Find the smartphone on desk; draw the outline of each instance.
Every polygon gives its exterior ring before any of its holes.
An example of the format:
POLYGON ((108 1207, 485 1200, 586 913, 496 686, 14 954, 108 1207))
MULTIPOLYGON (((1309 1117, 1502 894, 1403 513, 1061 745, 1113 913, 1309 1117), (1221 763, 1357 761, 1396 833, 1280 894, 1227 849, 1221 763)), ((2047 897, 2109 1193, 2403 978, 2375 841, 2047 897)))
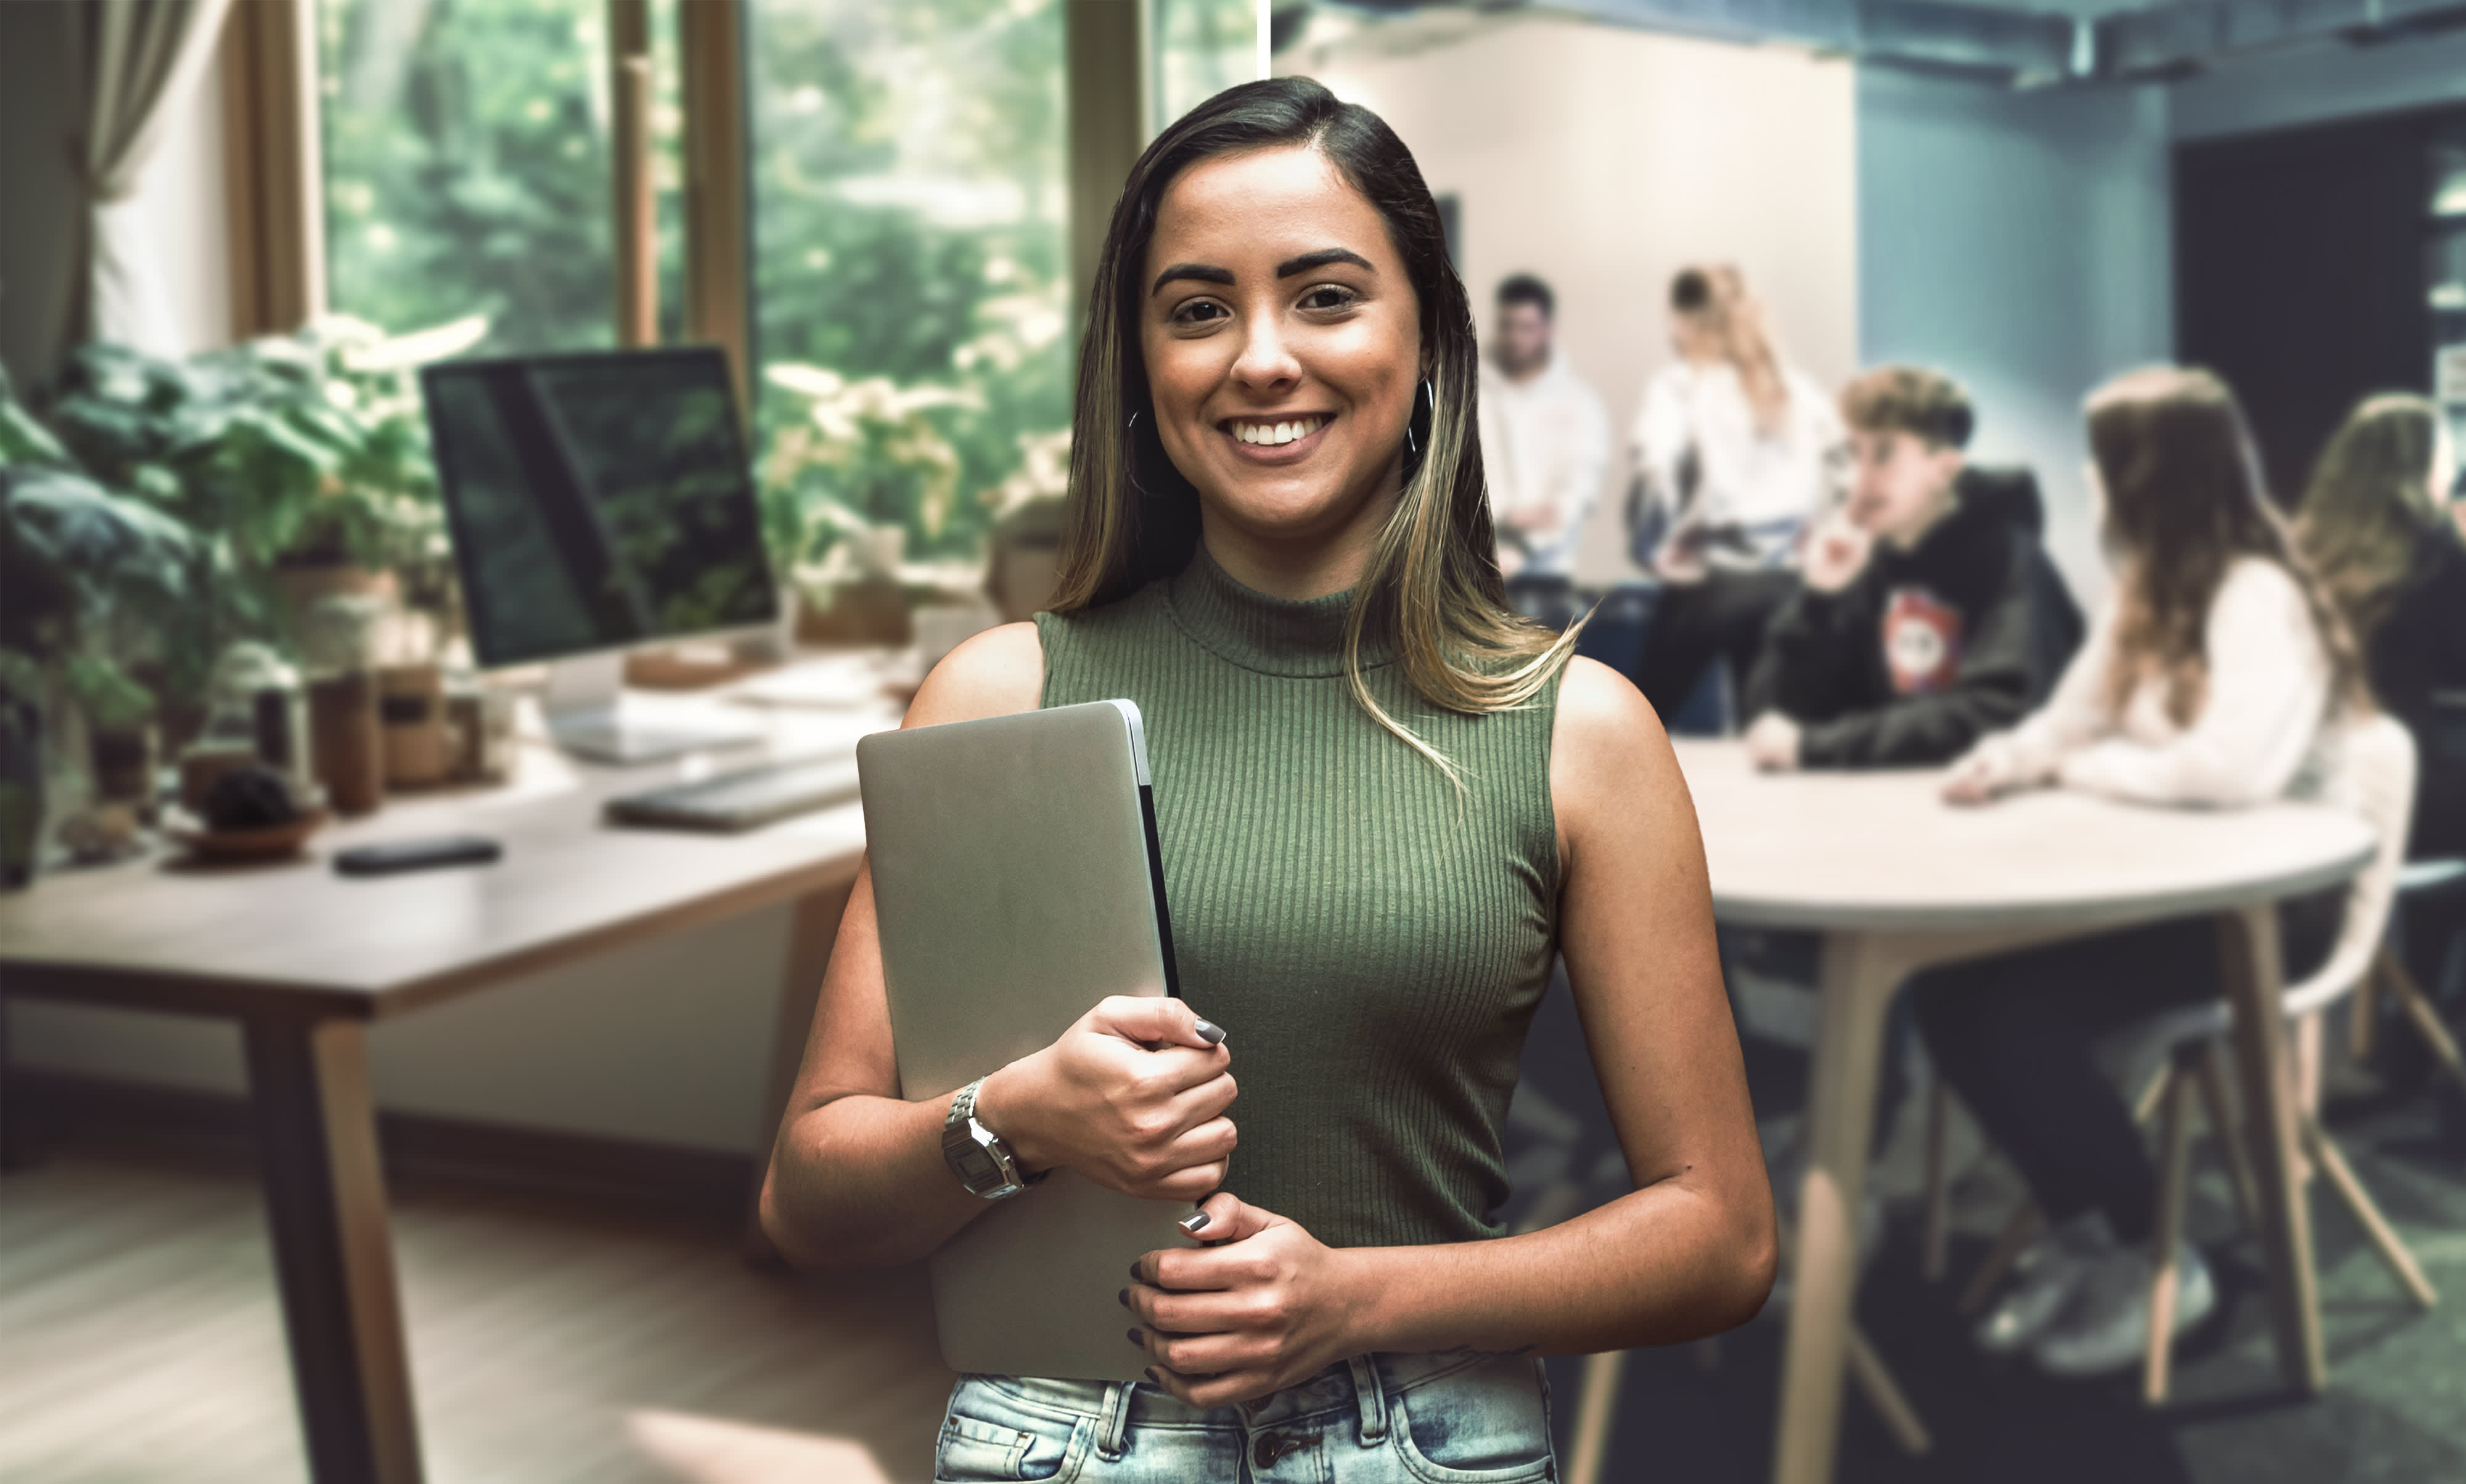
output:
POLYGON ((358 845, 338 852, 333 859, 336 872, 349 876, 376 876, 454 866, 486 864, 499 860, 503 854, 502 844, 493 839, 471 834, 358 845))

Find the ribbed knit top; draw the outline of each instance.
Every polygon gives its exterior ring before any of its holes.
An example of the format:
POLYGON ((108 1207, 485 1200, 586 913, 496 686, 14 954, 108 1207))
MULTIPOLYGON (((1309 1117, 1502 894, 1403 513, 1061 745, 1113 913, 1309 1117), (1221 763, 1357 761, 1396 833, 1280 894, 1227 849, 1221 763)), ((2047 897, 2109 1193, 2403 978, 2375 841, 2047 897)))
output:
POLYGON ((1230 1113, 1241 1135, 1225 1188, 1340 1247, 1435 1244, 1499 1235, 1494 1213, 1509 1194, 1500 1136, 1526 1030, 1547 981, 1556 946, 1558 867, 1548 773, 1557 682, 1527 707, 1475 717, 1442 711, 1416 699, 1383 648, 1365 652, 1365 679, 1383 707, 1456 763, 1469 792, 1460 795, 1439 769, 1373 721, 1353 699, 1343 673, 1342 636, 1349 595, 1289 602, 1246 590, 1201 550, 1182 573, 1112 603, 1068 616, 1039 614, 1046 708, 1126 697, 1143 713, 1180 988, 1193 1009, 1226 1028, 1239 1096, 1230 1113))

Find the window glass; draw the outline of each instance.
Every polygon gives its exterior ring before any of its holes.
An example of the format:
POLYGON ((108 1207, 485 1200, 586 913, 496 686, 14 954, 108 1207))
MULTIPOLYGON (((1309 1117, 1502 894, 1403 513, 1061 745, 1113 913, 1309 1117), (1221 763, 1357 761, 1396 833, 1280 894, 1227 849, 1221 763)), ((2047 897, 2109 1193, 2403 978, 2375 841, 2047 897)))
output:
MULTIPOLYGON (((606 0, 323 0, 320 26, 329 300, 336 310, 399 332, 481 314, 489 324, 480 349, 499 353, 591 348, 614 343, 611 109, 606 0)), ((679 125, 673 65, 660 65, 653 120, 656 180, 674 197, 679 125)), ((674 326, 681 254, 672 208, 662 228, 665 320, 674 326)), ((651 30, 661 51, 672 45, 672 16, 660 13, 651 30)))
POLYGON ((1224 88, 1258 78, 1259 7, 1255 0, 1151 0, 1152 70, 1150 95, 1152 134, 1224 88))
POLYGON ((810 557, 855 523, 902 529, 908 557, 972 555, 999 510, 1040 493, 1055 494, 1070 407, 1062 7, 1051 0, 752 0, 748 61, 759 401, 772 519, 802 519, 802 533, 771 532, 797 557, 810 557))

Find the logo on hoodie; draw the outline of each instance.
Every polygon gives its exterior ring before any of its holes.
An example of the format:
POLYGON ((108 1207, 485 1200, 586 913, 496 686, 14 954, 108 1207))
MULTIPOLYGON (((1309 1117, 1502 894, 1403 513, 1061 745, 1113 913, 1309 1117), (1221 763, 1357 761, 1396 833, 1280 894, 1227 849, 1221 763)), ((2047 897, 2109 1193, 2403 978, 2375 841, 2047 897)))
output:
POLYGON ((1962 650, 1963 625, 1962 615, 1922 587, 1903 587, 1893 590, 1882 618, 1882 641, 1894 692, 1904 696, 1924 694, 1951 687, 1957 678, 1962 650))

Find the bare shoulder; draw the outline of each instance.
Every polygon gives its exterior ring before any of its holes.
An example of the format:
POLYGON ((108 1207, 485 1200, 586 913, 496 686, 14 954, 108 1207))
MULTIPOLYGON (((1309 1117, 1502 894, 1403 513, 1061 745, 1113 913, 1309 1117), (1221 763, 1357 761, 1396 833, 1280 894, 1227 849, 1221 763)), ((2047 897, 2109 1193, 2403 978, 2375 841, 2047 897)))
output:
POLYGON ((1597 661, 1580 657, 1570 660, 1560 685, 1553 731, 1550 785, 1562 845, 1579 843, 1592 828, 1643 822, 1672 806, 1689 810, 1683 778, 1660 720, 1631 682, 1597 661))
POLYGON ((1031 620, 999 625, 972 637, 946 656, 927 677, 909 708, 902 726, 918 727, 1035 710, 1041 705, 1043 677, 1043 655, 1036 625, 1031 620))

